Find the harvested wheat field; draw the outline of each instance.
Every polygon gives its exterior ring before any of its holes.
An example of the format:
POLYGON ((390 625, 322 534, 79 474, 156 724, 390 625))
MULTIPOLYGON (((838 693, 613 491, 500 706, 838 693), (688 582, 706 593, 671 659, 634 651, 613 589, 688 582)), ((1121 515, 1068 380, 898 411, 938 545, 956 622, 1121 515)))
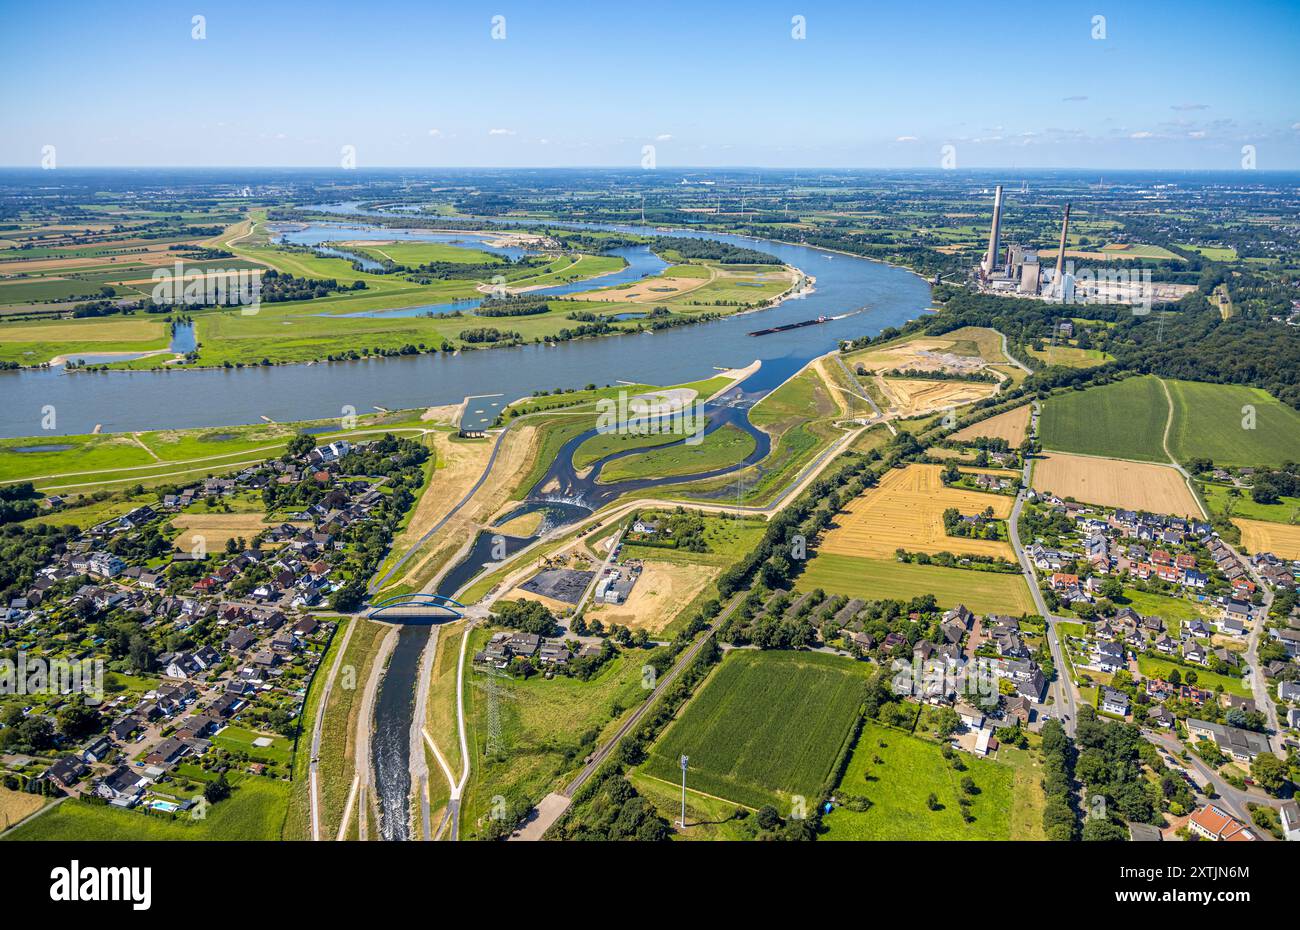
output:
POLYGON ((635 630, 643 629, 652 634, 663 629, 685 605, 689 604, 711 581, 719 572, 714 566, 651 560, 643 560, 643 571, 625 603, 620 605, 600 605, 589 608, 586 613, 587 620, 598 619, 608 627, 612 624, 620 624, 635 630))
POLYGON ((1052 493, 1062 498, 1071 497, 1079 501, 1106 506, 1185 516, 1202 516, 1197 502, 1179 472, 1173 466, 1059 453, 1047 453, 1034 463, 1032 485, 1035 490, 1052 493))
POLYGON ((262 513, 206 513, 202 514, 180 514, 172 520, 172 525, 180 529, 181 533, 174 539, 174 546, 181 551, 192 551, 197 540, 201 537, 207 552, 219 552, 229 539, 241 537, 247 542, 270 525, 262 513))
POLYGON ((876 381, 889 399, 891 407, 900 412, 902 416, 912 416, 974 402, 996 393, 999 385, 991 383, 877 377, 876 381))
POLYGON ((1014 559, 1014 553, 1009 543, 995 540, 969 539, 947 535, 942 520, 943 510, 954 507, 966 515, 978 514, 991 506, 995 517, 1006 520, 1013 505, 1011 497, 944 487, 940 477, 942 466, 930 464, 918 464, 890 471, 877 486, 850 502, 836 519, 837 527, 828 532, 818 548, 821 552, 891 560, 898 547, 915 552, 981 555, 1014 559))
POLYGON ((950 438, 957 441, 969 441, 977 438, 1004 439, 1015 449, 1025 438, 1030 420, 1031 404, 1024 405, 986 419, 956 432, 950 438))
POLYGON ((1241 530, 1243 546, 1248 553, 1270 552, 1284 559, 1300 559, 1300 526, 1271 522, 1234 518, 1232 522, 1241 530))
POLYGON ((0 831, 7 829, 41 808, 45 802, 45 798, 40 795, 14 791, 0 786, 0 831))

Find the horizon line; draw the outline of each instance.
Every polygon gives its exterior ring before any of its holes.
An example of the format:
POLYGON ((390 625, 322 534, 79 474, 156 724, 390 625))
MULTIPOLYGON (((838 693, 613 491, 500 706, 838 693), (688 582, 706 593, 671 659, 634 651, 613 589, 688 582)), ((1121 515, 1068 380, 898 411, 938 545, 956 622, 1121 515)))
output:
POLYGON ((732 165, 682 165, 646 169, 631 165, 454 165, 436 166, 414 165, 378 165, 345 169, 331 165, 187 165, 183 164, 89 165, 64 166, 50 169, 28 164, 2 164, 0 171, 29 171, 33 172, 135 170, 231 170, 336 171, 343 176, 370 171, 484 171, 604 170, 651 174, 659 173, 723 171, 908 171, 956 175, 975 172, 1069 172, 1090 173, 1113 172, 1144 172, 1248 174, 1275 174, 1300 173, 1300 166, 1276 168, 1177 167, 1110 167, 1072 166, 991 166, 981 165, 949 169, 930 166, 893 166, 871 165, 835 166, 816 165, 784 166, 736 164, 732 165))

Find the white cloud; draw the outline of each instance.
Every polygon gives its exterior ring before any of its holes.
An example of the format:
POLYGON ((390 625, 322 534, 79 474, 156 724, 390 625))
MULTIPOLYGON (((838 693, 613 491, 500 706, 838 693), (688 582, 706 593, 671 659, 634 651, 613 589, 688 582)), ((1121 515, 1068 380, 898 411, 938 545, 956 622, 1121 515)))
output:
POLYGON ((912 142, 919 141, 918 137, 910 135, 903 135, 897 137, 895 141, 899 143, 912 142))
POLYGON ((655 141, 660 142, 664 142, 671 141, 673 137, 671 133, 662 133, 655 136, 655 141))
POLYGON ((1296 122, 1291 127, 1293 130, 1300 131, 1300 122, 1296 122))
POLYGON ((1172 105, 1171 109, 1178 111, 1193 111, 1210 109, 1208 104, 1191 103, 1189 104, 1180 104, 1172 105))
POLYGON ((1188 132, 1188 137, 1198 139, 1206 137, 1206 132, 1203 130, 1194 130, 1188 132))
POLYGON ((514 130, 502 128, 494 128, 489 130, 489 135, 498 136, 512 136, 516 134, 514 130))
POLYGON ((1153 137, 1153 133, 1149 131, 1138 131, 1130 134, 1129 138, 1134 139, 1145 139, 1153 137))
POLYGON ((428 135, 431 137, 438 137, 442 135, 441 130, 437 128, 430 128, 428 131, 428 135))

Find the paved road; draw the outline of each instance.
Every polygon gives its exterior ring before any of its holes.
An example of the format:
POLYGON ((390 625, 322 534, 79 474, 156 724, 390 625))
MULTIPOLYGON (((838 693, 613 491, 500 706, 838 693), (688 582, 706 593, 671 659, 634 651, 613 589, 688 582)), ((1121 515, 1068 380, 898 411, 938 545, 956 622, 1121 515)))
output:
POLYGON ((355 619, 348 624, 334 660, 328 672, 314 721, 310 755, 309 781, 310 789, 309 793, 312 833, 312 840, 320 841, 319 762, 320 748, 323 724, 326 710, 334 682, 349 644, 352 633, 359 621, 355 619))
POLYGON ((878 420, 883 421, 893 434, 897 436, 897 431, 892 422, 887 421, 884 413, 861 385, 857 378, 844 361, 841 353, 837 351, 833 353, 834 359, 850 380, 850 382, 858 387, 857 395, 870 406, 878 420))
POLYGON ((1272 590, 1255 571, 1248 559, 1243 558, 1240 552, 1225 542, 1227 546, 1236 555, 1262 593, 1263 606, 1254 621, 1250 631, 1245 659, 1249 667, 1253 694, 1257 707, 1265 713, 1270 728, 1280 741, 1282 730, 1276 706, 1271 698, 1270 689, 1259 658, 1259 647, 1263 637, 1266 622, 1274 600, 1274 594, 1272 590))
MULTIPOLYGON (((1213 803, 1229 808, 1229 812, 1248 825, 1254 826, 1247 803, 1277 807, 1282 802, 1260 793, 1240 791, 1225 781, 1193 752, 1189 753, 1190 761, 1182 759, 1180 754, 1187 748, 1172 734, 1164 731, 1158 732, 1144 730, 1143 735, 1150 742, 1170 752, 1180 766, 1193 769, 1212 785, 1217 796, 1213 803)), ((1254 833, 1263 840, 1275 840, 1272 835, 1256 827, 1254 833)))
MULTIPOLYGON (((1049 690, 1054 696, 1054 707, 1068 735, 1073 736, 1078 715, 1075 688, 1069 673, 1069 667, 1056 625, 1060 619, 1051 615, 1039 587, 1034 567, 1026 554, 1019 535, 1018 522, 1028 493, 1032 464, 1031 460, 1026 460, 1022 476, 1023 487, 1017 494, 1008 523, 1009 538, 1020 563, 1037 610, 1045 619, 1045 633, 1058 675, 1049 690)), ((1030 434, 1036 436, 1040 406, 1035 401, 1031 415, 1030 434)))

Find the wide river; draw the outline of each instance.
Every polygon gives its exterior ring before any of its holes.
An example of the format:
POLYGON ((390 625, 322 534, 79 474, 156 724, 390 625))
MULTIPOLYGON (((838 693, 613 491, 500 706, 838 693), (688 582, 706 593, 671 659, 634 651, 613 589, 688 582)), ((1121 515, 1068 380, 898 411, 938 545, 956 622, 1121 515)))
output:
MULTIPOLYGON (((840 340, 871 334, 917 317, 929 304, 929 283, 906 270, 872 261, 795 245, 708 232, 673 232, 661 234, 712 238, 767 251, 817 279, 814 292, 771 309, 658 333, 575 340, 549 347, 540 345, 364 361, 220 369, 142 371, 68 372, 58 369, 0 372, 0 437, 40 436, 47 404, 56 408, 56 434, 84 434, 98 426, 105 432, 218 426, 337 417, 349 406, 361 414, 377 407, 392 409, 456 403, 469 394, 503 393, 511 400, 538 390, 625 381, 666 385, 707 378, 720 368, 742 367, 759 358, 764 366, 750 389, 775 386, 811 359, 834 348, 840 340), (751 330, 862 309, 846 319, 763 337, 748 337, 751 330)), ((350 222, 346 231, 316 226, 291 238, 360 238, 365 229, 350 222)), ((372 238, 398 238, 398 231, 375 226, 372 238)), ((599 226, 629 233, 647 233, 644 227, 599 226)))

